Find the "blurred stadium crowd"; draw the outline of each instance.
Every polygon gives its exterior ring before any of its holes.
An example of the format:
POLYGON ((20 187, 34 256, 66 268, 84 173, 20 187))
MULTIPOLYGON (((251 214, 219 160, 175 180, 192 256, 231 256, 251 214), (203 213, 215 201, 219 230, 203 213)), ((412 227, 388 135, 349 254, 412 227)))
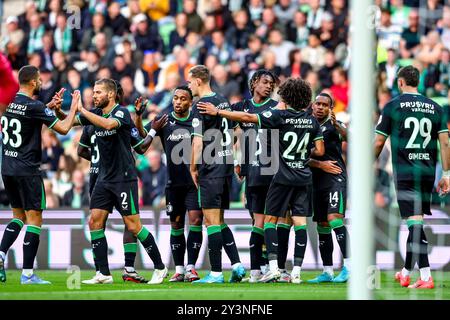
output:
MULTIPOLYGON (((39 99, 45 103, 49 102, 54 93, 62 87, 67 89, 63 106, 67 111, 71 102, 70 92, 76 89, 81 90, 84 105, 92 106, 92 87, 96 79, 111 77, 120 81, 125 93, 125 102, 133 112, 133 101, 141 95, 151 99, 144 117, 149 121, 157 114, 171 109, 171 91, 177 86, 184 83, 189 68, 197 64, 204 64, 213 72, 212 88, 226 97, 233 103, 249 96, 247 81, 254 71, 260 68, 269 69, 283 80, 288 77, 301 77, 309 81, 315 94, 325 90, 334 97, 336 117, 349 123, 349 107, 358 107, 357 102, 349 102, 349 86, 348 74, 352 53, 348 47, 351 41, 349 3, 344 0, 67 0, 36 0, 26 2, 25 7, 17 7, 17 15, 3 16, 3 31, 0 38, 0 49, 10 61, 16 73, 22 65, 31 64, 41 69, 43 84, 39 99)), ((413 64, 421 70, 420 92, 436 100, 448 109, 450 78, 450 3, 446 0, 376 0, 371 22, 377 33, 377 47, 373 49, 377 62, 377 108, 374 112, 374 122, 385 103, 399 93, 395 81, 397 71, 402 65, 413 64)), ((77 156, 76 150, 81 131, 78 127, 65 138, 45 129, 43 133, 43 168, 48 208, 71 207, 76 208, 88 206, 87 180, 89 163, 77 156)), ((156 143, 145 156, 137 156, 137 165, 140 176, 140 205, 164 207, 165 161, 160 144, 156 143)), ((380 207, 388 206, 391 201, 389 149, 379 162, 376 204, 380 207)), ((232 198, 242 208, 242 185, 235 179, 232 198)), ((7 206, 6 197, 0 184, 0 203, 7 206)))

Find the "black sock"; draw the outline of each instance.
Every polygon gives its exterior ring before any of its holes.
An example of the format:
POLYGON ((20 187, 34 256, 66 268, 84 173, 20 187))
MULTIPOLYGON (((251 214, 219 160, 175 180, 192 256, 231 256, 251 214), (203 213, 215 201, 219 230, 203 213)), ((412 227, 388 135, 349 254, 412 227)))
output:
POLYGON ((419 268, 429 267, 428 254, 428 244, 426 236, 423 229, 423 222, 414 220, 407 220, 409 233, 407 242, 407 256, 405 262, 405 268, 408 270, 413 270, 416 262, 418 262, 419 268), (408 255, 409 250, 409 257, 408 255))
POLYGON ((287 260, 288 247, 290 231, 291 226, 287 224, 281 223, 277 224, 278 247, 278 267, 281 269, 285 269, 286 260, 287 260))
POLYGON ((201 247, 203 239, 202 226, 198 226, 192 225, 189 227, 189 231, 187 239, 187 243, 188 263, 190 265, 195 265, 198 259, 199 254, 201 247))
POLYGON ((405 263, 404 265, 405 269, 409 270, 409 271, 413 270, 414 267, 417 260, 417 256, 414 257, 414 262, 413 259, 412 242, 413 238, 412 236, 413 232, 412 231, 412 227, 407 229, 409 229, 409 231, 406 243, 406 252, 405 263))
POLYGON ((260 268, 262 261, 262 248, 264 241, 264 230, 260 228, 254 226, 251 233, 250 240, 250 254, 251 266, 251 270, 260 270, 260 268))
POLYGON ((223 242, 222 238, 221 225, 212 225, 207 228, 208 238, 208 242, 209 256, 211 267, 211 271, 216 272, 222 272, 222 246, 223 242))
POLYGON ((323 264, 323 266, 333 266, 333 241, 331 231, 331 227, 323 227, 318 225, 317 227, 319 239, 319 249, 321 257, 323 264))
POLYGON ((295 239, 294 260, 294 266, 302 266, 303 261, 306 249, 307 242, 307 238, 306 225, 301 225, 303 226, 296 226, 294 227, 295 233, 295 239))
POLYGON ((164 263, 162 262, 160 253, 153 236, 145 227, 142 227, 141 231, 138 233, 137 237, 140 241, 146 251, 153 262, 155 269, 164 269, 165 267, 164 263))
POLYGON ((132 268, 134 268, 137 250, 137 237, 136 237, 126 228, 125 228, 123 236, 123 242, 125 261, 125 267, 132 268))
POLYGON ((239 252, 238 252, 234 237, 231 230, 229 228, 226 224, 222 224, 221 227, 223 246, 227 255, 229 258, 232 265, 233 265, 240 262, 239 252))
POLYGON ((264 237, 267 250, 267 257, 269 261, 273 260, 277 260, 278 254, 278 240, 276 226, 274 223, 265 223, 264 226, 264 237))
POLYGON ((171 250, 175 266, 184 266, 184 256, 186 249, 186 242, 184 232, 184 228, 178 229, 173 229, 172 227, 171 231, 170 240, 171 250))
POLYGON ((347 247, 347 241, 348 235, 347 230, 344 224, 342 219, 337 219, 330 221, 330 223, 331 228, 335 231, 337 241, 341 250, 342 255, 344 259, 348 258, 347 247))
POLYGON ((418 267, 421 268, 429 267, 428 252, 428 243, 422 224, 421 233, 420 251, 418 263, 418 267))
POLYGON ((41 228, 37 226, 28 225, 23 244, 23 269, 33 269, 33 267, 38 248, 39 247, 41 228))
POLYGON ((4 252, 6 254, 17 238, 24 224, 20 219, 12 219, 10 223, 6 226, 1 242, 0 247, 0 251, 4 252))
POLYGON ((91 231, 91 242, 96 263, 98 267, 100 272, 104 275, 110 275, 109 265, 108 260, 108 246, 106 238, 104 232, 104 228, 99 230, 91 231))

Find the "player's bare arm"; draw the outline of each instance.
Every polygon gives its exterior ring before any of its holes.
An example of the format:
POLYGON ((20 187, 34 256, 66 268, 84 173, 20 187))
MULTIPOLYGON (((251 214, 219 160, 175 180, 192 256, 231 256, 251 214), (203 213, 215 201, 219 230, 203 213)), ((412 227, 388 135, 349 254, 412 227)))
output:
POLYGON ((383 148, 387 138, 386 136, 380 134, 376 134, 375 141, 374 151, 375 159, 379 159, 378 158, 383 148))
POLYGON ((341 123, 336 120, 336 116, 333 111, 332 109, 331 112, 331 122, 336 129, 340 135, 343 141, 347 141, 347 128, 342 125, 341 123))
POLYGON ((314 159, 310 159, 308 163, 309 166, 312 167, 320 169, 325 172, 337 175, 342 173, 342 169, 338 166, 336 165, 337 161, 325 160, 327 161, 322 161, 314 159))
POLYGON ((202 137, 197 136, 193 135, 192 148, 191 158, 190 169, 190 173, 192 177, 194 183, 197 189, 199 186, 198 182, 199 176, 197 164, 200 163, 201 156, 202 150, 202 137))
POLYGON ((72 94, 72 102, 71 107, 69 113, 65 119, 61 121, 59 121, 51 128, 55 131, 61 134, 65 135, 69 132, 73 125, 78 108, 79 102, 80 104, 81 96, 80 91, 76 90, 72 94))
POLYGON ((230 111, 217 109, 212 103, 206 102, 197 102, 197 106, 201 114, 213 116, 219 116, 233 121, 249 123, 258 123, 258 116, 255 114, 251 114, 243 112, 237 111, 230 111))
POLYGON ((437 191, 442 194, 446 194, 450 192, 450 160, 449 139, 448 132, 440 132, 439 135, 440 150, 442 162, 443 175, 440 180, 437 187, 437 191))
POLYGON ((107 118, 101 117, 89 111, 82 106, 82 104, 78 104, 78 110, 89 122, 95 126, 102 128, 106 130, 111 130, 116 128, 120 125, 118 121, 113 118, 107 118))
POLYGON ((323 138, 318 140, 314 141, 314 147, 311 152, 311 157, 320 157, 324 155, 325 153, 325 146, 323 138))
POLYGON ((144 98, 141 96, 135 100, 134 105, 136 113, 135 124, 138 130, 141 137, 144 138, 148 135, 144 128, 142 120, 142 116, 145 110, 145 106, 147 105, 147 100, 144 101, 144 98))
POLYGON ((80 145, 78 145, 77 150, 77 152, 78 156, 86 160, 91 161, 91 155, 90 148, 80 145))
POLYGON ((156 133, 162 129, 167 123, 168 119, 168 116, 169 115, 165 114, 159 118, 152 121, 151 128, 150 132, 146 136, 144 139, 144 142, 137 147, 135 149, 136 153, 143 154, 147 151, 151 144, 156 133))

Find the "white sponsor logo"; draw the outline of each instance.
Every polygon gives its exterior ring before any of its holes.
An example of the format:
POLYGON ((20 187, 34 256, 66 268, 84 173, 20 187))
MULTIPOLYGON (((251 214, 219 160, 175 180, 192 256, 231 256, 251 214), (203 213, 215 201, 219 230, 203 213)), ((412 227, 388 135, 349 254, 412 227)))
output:
POLYGON ((116 112, 115 115, 116 117, 123 118, 124 116, 124 115, 123 111, 120 110, 116 112))
POLYGON ((167 207, 167 212, 170 213, 173 211, 173 206, 170 204, 168 204, 167 207))
POLYGON ((31 242, 24 242, 23 245, 28 246, 30 243, 31 242))
POLYGON ((301 247, 303 247, 307 244, 304 244, 297 243, 295 244, 301 247))
POLYGON ((267 112, 263 112, 262 115, 267 118, 271 117, 272 116, 272 112, 270 111, 265 111, 267 112))
POLYGON ((170 125, 173 126, 176 124, 176 121, 169 121, 170 125))
POLYGON ((226 246, 231 246, 235 243, 233 242, 229 243, 226 243, 226 246))
POLYGON ((5 230, 10 232, 14 232, 14 230, 12 229, 6 228, 5 230))

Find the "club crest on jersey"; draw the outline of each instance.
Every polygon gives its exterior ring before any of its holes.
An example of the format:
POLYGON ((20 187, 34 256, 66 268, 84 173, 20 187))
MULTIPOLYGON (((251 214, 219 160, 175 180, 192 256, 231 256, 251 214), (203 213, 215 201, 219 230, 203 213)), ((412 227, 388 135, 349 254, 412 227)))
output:
POLYGON ((270 111, 266 111, 262 113, 263 116, 267 118, 271 117, 272 116, 272 112, 270 111))
POLYGON ((137 128, 132 128, 131 133, 132 136, 137 138, 139 136, 139 132, 137 128))
POLYGON ((200 125, 200 122, 198 118, 194 118, 192 121, 192 127, 196 128, 197 127, 200 125))
POLYGON ((325 132, 326 131, 326 127, 324 125, 322 128, 322 132, 325 132))
POLYGON ((53 116, 53 111, 48 108, 45 108, 44 110, 46 115, 49 116, 53 116))
POLYGON ((123 118, 124 116, 124 115, 123 111, 120 110, 116 112, 115 115, 115 116, 119 118, 123 118))

